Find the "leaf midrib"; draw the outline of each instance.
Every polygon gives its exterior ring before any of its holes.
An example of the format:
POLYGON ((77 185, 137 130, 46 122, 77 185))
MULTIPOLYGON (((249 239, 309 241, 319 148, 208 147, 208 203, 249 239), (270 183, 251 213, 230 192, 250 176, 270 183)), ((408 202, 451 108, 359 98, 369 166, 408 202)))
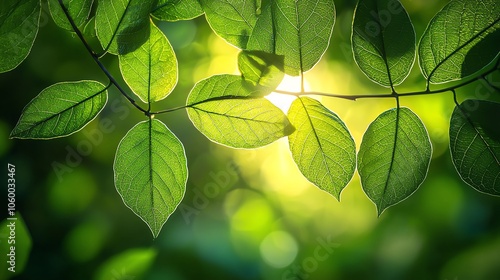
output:
MULTIPOLYGON (((22 133, 24 134, 26 131, 30 131, 37 127, 41 124, 45 123, 50 120, 56 117, 58 117, 62 114, 68 111, 77 107, 91 99, 92 99, 100 94, 101 94, 107 90, 107 87, 93 95, 86 98, 79 102, 74 104, 74 105, 54 114, 37 122, 33 124, 27 129, 23 130, 16 134, 18 135, 22 133)), ((13 135, 10 137, 15 138, 19 136, 13 135)))
POLYGON ((428 76, 428 80, 430 81, 435 73, 439 68, 440 67, 452 57, 476 39, 499 22, 500 22, 500 17, 493 22, 492 23, 481 30, 464 43, 457 48, 437 64, 428 76))

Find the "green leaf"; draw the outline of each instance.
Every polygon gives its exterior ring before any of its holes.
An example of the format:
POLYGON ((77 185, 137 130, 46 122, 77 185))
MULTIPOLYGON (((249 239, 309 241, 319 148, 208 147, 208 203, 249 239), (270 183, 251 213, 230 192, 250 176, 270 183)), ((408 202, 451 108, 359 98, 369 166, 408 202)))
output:
POLYGON ((97 36, 104 50, 114 54, 124 54, 133 51, 142 45, 149 38, 150 24, 150 20, 149 15, 155 0, 103 0, 98 3, 96 15, 96 28, 97 36))
POLYGON ((388 110, 380 115, 375 121, 371 123, 364 135, 358 155, 358 169, 363 189, 369 198, 376 204, 379 216, 387 208, 405 199, 415 192, 425 179, 430 163, 432 151, 430 140, 427 131, 419 118, 409 108, 401 108, 388 110))
POLYGON ((500 130, 497 122, 500 118, 500 103, 481 100, 466 100, 458 107, 456 107, 452 115, 450 125, 450 149, 453 162, 458 172, 463 180, 477 190, 484 193, 492 195, 500 196, 500 130))
POLYGON ((77 82, 68 82, 55 84, 45 89, 29 103, 25 107, 17 124, 9 137, 24 139, 47 139, 66 136, 76 132, 81 129, 89 122, 94 119, 97 115, 104 107, 107 101, 107 87, 98 82, 92 81, 81 81, 77 82))
POLYGON ((39 29, 39 22, 41 11, 40 0, 1 0, 0 5, 0 73, 9 71, 17 67, 28 55, 33 45, 39 29))
POLYGON ((158 253, 154 248, 137 248, 135 249, 130 249, 112 257, 103 263, 95 274, 94 279, 97 280, 115 280, 138 279, 144 279, 144 278, 157 257, 158 253))
POLYGON ((157 237, 163 225, 181 202, 185 192, 188 174, 186 157, 183 145, 179 140, 161 121, 151 119, 139 123, 131 129, 121 141, 117 149, 114 165, 114 173, 116 189, 126 205, 148 225, 154 237, 157 237))
MULTIPOLYGON (((87 21, 89 17, 92 6, 94 0, 63 0, 63 3, 69 12, 72 19, 77 27, 82 27, 87 21)), ((63 10, 60 5, 59 0, 48 0, 50 12, 55 23, 60 27, 69 31, 73 31, 73 29, 63 10)))
POLYGON ((295 162, 302 173, 306 178, 323 190, 331 194, 340 201, 340 193, 350 181, 354 173, 356 165, 356 149, 354 141, 345 125, 337 115, 323 106, 320 102, 310 98, 302 97, 295 100, 292 104, 288 112, 289 120, 296 129, 288 138, 291 152, 295 162))
POLYGON ((235 148, 256 148, 266 145, 292 133, 293 129, 283 112, 266 99, 259 96, 259 87, 254 87, 239 76, 229 75, 218 75, 198 82, 188 96, 187 105, 188 116, 197 129, 212 141, 235 148))
POLYGON ((11 220, 5 219, 0 224, 0 255, 1 257, 0 268, 3 274, 14 276, 18 276, 22 274, 28 262, 32 244, 32 240, 28 229, 22 217, 19 212, 16 212, 15 217, 9 217, 17 220, 11 220), (7 255, 11 253, 11 246, 15 246, 15 257, 14 266, 15 264, 14 272, 7 270, 11 266, 9 263, 11 257, 7 255), (11 229, 14 229, 15 235, 15 239, 8 238, 11 236, 11 229), (11 243, 13 239, 16 243, 11 243))
POLYGON ((177 60, 174 51, 167 38, 158 27, 151 22, 151 29, 149 38, 142 46, 135 50, 119 57, 120 68, 124 79, 137 96, 143 101, 147 103, 162 100, 172 91, 177 82, 178 75, 177 60))
POLYGON ((243 0, 222 0, 218 1, 208 0, 199 0, 209 24, 216 34, 235 46, 241 49, 246 49, 248 40, 257 20, 258 15, 257 11, 258 11, 257 1, 253 0, 249 1, 243 0))
POLYGON ((454 0, 444 7, 430 22, 421 39, 419 47, 419 60, 422 73, 430 83, 442 83, 457 80, 472 75, 486 66, 497 56, 500 50, 500 7, 500 3, 496 0, 454 0))
POLYGON ((238 60, 238 66, 244 80, 248 81, 254 85, 259 85, 274 90, 280 84, 284 77, 284 57, 279 55, 258 51, 243 51, 239 53, 238 60))
POLYGON ((203 10, 198 0, 159 0, 156 6, 152 11, 152 15, 156 18, 163 21, 172 21, 187 20, 195 18, 203 14, 203 10))
POLYGON ((409 74, 415 59, 415 49, 416 41, 414 28, 406 11, 399 1, 395 0, 360 0, 356 8, 354 17, 352 35, 352 48, 355 60, 357 64, 366 76, 376 83, 387 87, 391 87, 402 83, 409 74))
POLYGON ((291 75, 297 75, 310 69, 319 61, 328 47, 333 30, 335 19, 335 9, 334 2, 330 0, 315 0, 307 1, 303 0, 299 1, 293 0, 278 0, 270 2, 262 8, 262 12, 256 24, 248 43, 248 49, 255 50, 259 50, 285 56, 285 73, 291 75))

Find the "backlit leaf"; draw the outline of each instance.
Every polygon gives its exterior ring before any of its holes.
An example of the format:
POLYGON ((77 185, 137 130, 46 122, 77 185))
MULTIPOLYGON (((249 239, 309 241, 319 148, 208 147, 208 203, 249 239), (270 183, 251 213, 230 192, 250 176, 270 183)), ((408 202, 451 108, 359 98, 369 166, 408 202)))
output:
POLYGON ((97 36, 104 50, 114 54, 124 54, 133 51, 142 45, 148 39, 150 28, 150 20, 149 16, 154 4, 155 0, 103 0, 98 3, 96 14, 96 28, 97 36))
POLYGON ((282 111, 265 98, 259 96, 259 90, 239 76, 229 75, 218 75, 198 82, 188 96, 188 115, 195 127, 209 139, 218 143, 237 148, 257 148, 268 144, 293 132, 293 128, 282 111))
POLYGON ((31 139, 47 139, 66 136, 71 134, 81 129, 89 122, 94 119, 97 115, 104 107, 107 101, 107 88, 103 84, 93 81, 81 81, 77 82, 68 82, 55 84, 45 89, 29 103, 25 107, 17 124, 10 135, 12 138, 31 139))
POLYGON ((198 0, 159 0, 152 12, 152 15, 156 18, 163 21, 170 21, 187 20, 195 18, 203 14, 203 10, 198 0))
POLYGON ((481 100, 466 100, 458 107, 456 107, 452 115, 450 125, 450 149, 453 162, 462 179, 478 191, 492 195, 500 196, 500 130, 497 122, 500 118, 500 103, 481 100))
POLYGON ((40 0, 1 0, 0 5, 0 73, 9 71, 17 67, 28 55, 31 50, 39 29, 39 22, 41 11, 40 0))
POLYGON ((363 189, 369 198, 376 204, 379 216, 387 208, 405 199, 417 190, 426 177, 431 158, 432 150, 428 133, 420 119, 409 108, 402 108, 388 110, 380 115, 375 121, 371 123, 364 135, 358 155, 358 169, 363 189))
POLYGON ((285 63, 285 73, 291 75, 297 75, 301 72, 309 70, 319 61, 328 47, 335 20, 335 9, 334 2, 330 0, 278 0, 274 1, 270 1, 262 9, 262 13, 255 25, 252 35, 249 40, 247 49, 254 50, 259 50, 280 55, 284 55, 285 63))
POLYGON ((158 27, 151 22, 151 29, 149 38, 143 45, 135 50, 124 55, 119 55, 120 68, 124 79, 137 96, 144 102, 152 102, 162 100, 172 91, 176 84, 178 75, 177 66, 177 60, 174 51, 167 38, 158 27))
POLYGON ((414 29, 410 19, 406 11, 399 1, 393 0, 360 0, 356 8, 353 22, 352 41, 352 47, 355 61, 366 76, 375 82, 387 87, 395 86, 403 82, 410 72, 415 58, 415 48, 416 42, 414 29))
POLYGON ((126 205, 148 225, 154 237, 158 236, 164 223, 175 210, 184 196, 188 174, 186 157, 183 145, 173 133, 161 122, 157 120, 151 119, 139 123, 130 130, 121 141, 117 149, 114 166, 115 187, 126 205))
POLYGON ((199 0, 209 24, 216 34, 235 46, 242 49, 246 49, 248 40, 257 20, 258 14, 258 10, 257 1, 253 0, 222 0, 218 1, 208 0, 199 0))
MULTIPOLYGON (((87 21, 89 17, 92 6, 94 0, 63 0, 64 5, 68 11, 73 21, 77 27, 82 27, 87 21)), ((67 30, 74 31, 64 12, 60 5, 59 0, 48 0, 50 12, 55 23, 62 28, 67 30)))
POLYGON ((289 120, 296 129, 288 138, 291 152, 295 162, 302 173, 306 178, 323 190, 331 194, 340 201, 340 194, 343 189, 350 181, 354 173, 356 165, 356 149, 354 141, 345 125, 337 115, 322 105, 319 101, 306 97, 302 97, 295 100, 292 104, 288 112, 289 120))
POLYGON ((488 65, 500 52, 500 18, 500 3, 496 0, 453 0, 440 11, 430 22, 421 39, 419 47, 419 60, 422 72, 430 83, 442 83, 460 79, 471 75, 488 65))

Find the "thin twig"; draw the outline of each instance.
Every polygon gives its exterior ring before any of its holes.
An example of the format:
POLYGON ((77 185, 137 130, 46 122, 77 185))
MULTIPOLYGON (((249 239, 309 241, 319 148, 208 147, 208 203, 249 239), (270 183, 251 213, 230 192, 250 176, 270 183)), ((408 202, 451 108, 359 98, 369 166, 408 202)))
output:
POLYGON ((86 49, 91 56, 95 62, 106 76, 107 76, 110 81, 127 100, 134 106, 139 110, 147 115, 150 113, 138 105, 134 99, 125 92, 125 91, 102 63, 99 59, 99 57, 92 49, 84 37, 82 33, 76 25, 73 20, 66 7, 61 0, 59 0, 59 3, 73 29, 73 30, 84 45, 86 49))

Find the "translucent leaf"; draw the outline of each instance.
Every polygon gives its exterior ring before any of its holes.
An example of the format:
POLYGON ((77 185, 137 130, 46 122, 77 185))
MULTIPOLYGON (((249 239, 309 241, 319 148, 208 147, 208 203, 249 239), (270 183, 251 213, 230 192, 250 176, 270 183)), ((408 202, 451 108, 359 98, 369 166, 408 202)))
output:
POLYGON ((150 28, 150 20, 149 15, 156 0, 103 0, 98 3, 96 15, 96 28, 97 36, 104 50, 114 54, 124 54, 133 51, 142 45, 148 39, 150 28))
POLYGON ((274 1, 270 1, 262 8, 262 12, 255 26, 253 33, 248 42, 248 49, 255 50, 260 50, 285 56, 285 73, 291 75, 297 75, 310 69, 319 61, 328 47, 335 20, 335 9, 334 2, 330 0, 315 0, 307 1, 285 0, 278 0, 274 1))
POLYGON ((177 60, 174 51, 167 38, 158 27, 151 22, 151 29, 149 38, 143 45, 135 50, 124 55, 119 55, 120 68, 124 79, 137 96, 143 101, 147 103, 162 100, 172 91, 177 82, 178 75, 177 60))
POLYGON ((306 178, 323 190, 331 194, 339 200, 341 192, 351 179, 354 173, 356 165, 356 149, 354 141, 345 125, 337 115, 325 107, 319 102, 313 99, 305 97, 302 97, 295 100, 292 104, 288 112, 289 120, 296 129, 288 138, 291 152, 295 162, 302 173, 306 178))
POLYGON ((187 20, 195 18, 203 14, 203 11, 200 4, 197 0, 159 0, 156 6, 152 11, 152 15, 156 18, 163 21, 170 21, 187 20))
POLYGON ((20 275, 24 271, 29 259, 29 257, 32 245, 32 240, 27 227, 21 215, 17 211, 15 216, 9 218, 15 218, 15 220, 4 219, 0 224, 0 253, 2 257, 1 259, 0 268, 3 274, 14 276, 20 275), (15 251, 14 271, 8 269, 11 267, 9 254, 12 255, 11 246, 15 246, 15 251), (15 233, 15 238, 16 239, 10 239, 12 228, 15 233), (11 242, 15 240, 15 244, 11 242))
POLYGON ((415 59, 415 48, 416 42, 414 29, 410 19, 406 11, 399 1, 393 0, 360 0, 356 8, 353 22, 352 41, 352 45, 355 61, 363 72, 369 78, 375 82, 387 87, 394 86, 402 83, 409 74, 415 59))
POLYGON ((163 225, 175 210, 184 196, 188 174, 187 167, 187 162, 183 145, 171 131, 161 122, 157 120, 151 119, 140 123, 130 130, 121 141, 117 149, 114 165, 114 172, 116 189, 126 205, 148 225, 154 237, 157 237, 163 225))
POLYGON ((497 122, 500 118, 500 103, 481 100, 466 100, 460 106, 455 108, 451 118, 450 129, 450 149, 453 162, 458 172, 463 180, 477 190, 484 193, 492 195, 500 196, 500 130, 497 122))
POLYGON ((29 103, 25 107, 17 124, 10 135, 12 138, 31 139, 47 139, 66 136, 76 132, 81 129, 89 122, 94 119, 97 115, 104 107, 107 101, 107 88, 103 84, 93 81, 81 81, 77 82, 68 82, 55 84, 45 89, 29 103))
POLYGON ((379 216, 387 208, 405 199, 418 189, 426 177, 431 158, 432 150, 428 133, 420 119, 409 108, 401 108, 388 110, 380 115, 375 121, 371 123, 364 135, 358 155, 358 169, 363 189, 369 198, 376 204, 379 216))
POLYGON ((243 51, 239 53, 238 60, 238 66, 243 78, 254 85, 258 85, 269 88, 273 90, 280 84, 284 77, 284 58, 285 57, 260 51, 243 51))
POLYGON ((190 119, 197 129, 212 141, 236 148, 257 148, 268 144, 293 132, 293 128, 282 111, 265 98, 259 96, 258 88, 244 81, 240 76, 228 75, 220 75, 208 78, 197 83, 189 95, 187 103, 188 107, 187 111, 190 119))
POLYGON ((460 79, 471 75, 488 65, 498 54, 500 50, 500 8, 500 3, 496 0, 453 0, 440 11, 430 22, 421 39, 419 47, 419 60, 422 73, 430 83, 442 83, 460 79))
POLYGON ((0 5, 0 73, 9 71, 17 67, 28 55, 33 45, 39 29, 39 22, 41 11, 40 0, 1 0, 0 5))
POLYGON ((94 280, 111 280, 144 279, 144 278, 156 259, 157 251, 151 248, 139 248, 135 249, 130 249, 111 258, 103 263, 95 274, 94 280))
POLYGON ((218 1, 208 0, 199 0, 209 24, 216 34, 235 46, 242 49, 246 49, 248 40, 257 20, 258 13, 257 12, 258 7, 257 4, 258 1, 253 0, 249 1, 245 0, 222 0, 218 1))
MULTIPOLYGON (((92 6, 94 0, 63 0, 63 4, 67 9, 72 19, 77 27, 82 27, 86 23, 89 17, 92 6)), ((55 23, 60 27, 69 31, 73 31, 73 29, 63 10, 60 5, 59 0, 48 0, 50 12, 55 23)))

